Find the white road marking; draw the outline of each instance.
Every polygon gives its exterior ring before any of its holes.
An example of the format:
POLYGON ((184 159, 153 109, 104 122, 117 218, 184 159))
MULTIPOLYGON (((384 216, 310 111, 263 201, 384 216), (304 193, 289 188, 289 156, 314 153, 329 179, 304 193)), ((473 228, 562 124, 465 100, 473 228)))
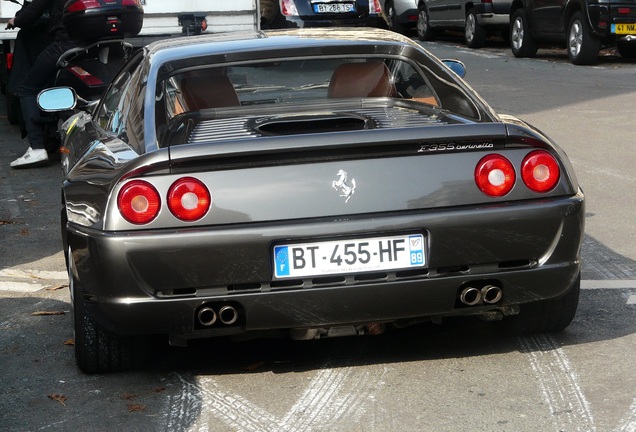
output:
POLYGON ((618 432, 636 432, 636 398, 634 398, 632 404, 629 409, 627 416, 621 420, 619 426, 615 430, 618 432))
POLYGON ((523 352, 527 354, 533 370, 541 388, 543 398, 550 410, 556 431, 569 431, 592 432, 596 430, 593 417, 587 400, 580 387, 577 376, 574 372, 567 357, 556 341, 549 335, 533 335, 519 339, 523 352))
POLYGON ((625 289, 636 288, 636 280, 581 280, 581 289, 625 289))
POLYGON ((66 272, 52 271, 44 271, 32 270, 28 271, 11 268, 0 270, 0 291, 33 293, 48 287, 52 284, 68 283, 68 277, 66 272))
POLYGON ((41 290, 49 286, 36 283, 20 282, 0 282, 0 291, 16 292, 27 293, 33 293, 41 290))
POLYGON ((636 304, 636 295, 631 295, 628 299, 626 304, 628 305, 632 305, 636 304))

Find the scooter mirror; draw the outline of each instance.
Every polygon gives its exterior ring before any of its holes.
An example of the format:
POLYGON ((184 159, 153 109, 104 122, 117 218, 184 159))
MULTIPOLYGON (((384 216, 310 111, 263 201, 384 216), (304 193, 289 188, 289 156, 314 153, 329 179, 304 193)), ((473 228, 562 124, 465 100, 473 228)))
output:
POLYGON ((70 110, 76 107, 77 100, 77 96, 74 90, 69 87, 56 87, 47 89, 46 89, 39 93, 37 100, 40 109, 46 112, 56 112, 70 110))

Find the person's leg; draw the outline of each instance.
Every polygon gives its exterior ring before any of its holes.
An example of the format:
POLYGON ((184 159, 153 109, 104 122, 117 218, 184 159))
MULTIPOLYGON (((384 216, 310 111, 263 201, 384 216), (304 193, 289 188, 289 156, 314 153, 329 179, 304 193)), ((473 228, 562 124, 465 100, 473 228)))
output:
POLYGON ((67 49, 74 46, 70 43, 54 42, 45 49, 38 57, 24 79, 18 91, 27 136, 30 146, 25 154, 11 163, 10 167, 25 167, 48 162, 48 156, 45 147, 45 139, 44 130, 39 120, 41 113, 37 103, 37 94, 51 82, 57 70, 57 61, 62 53, 67 49))

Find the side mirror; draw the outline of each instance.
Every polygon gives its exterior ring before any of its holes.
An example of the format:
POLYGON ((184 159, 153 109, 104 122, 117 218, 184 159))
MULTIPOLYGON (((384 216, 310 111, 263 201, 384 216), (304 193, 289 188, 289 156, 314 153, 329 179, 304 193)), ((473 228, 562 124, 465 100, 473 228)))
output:
POLYGON ((57 112, 70 110, 75 108, 78 99, 74 89, 67 87, 56 87, 43 90, 38 94, 37 99, 38 106, 45 112, 57 112))
POLYGON ((461 78, 464 78, 466 75, 466 71, 467 71, 466 67, 461 61, 452 59, 445 59, 441 61, 457 75, 461 78))

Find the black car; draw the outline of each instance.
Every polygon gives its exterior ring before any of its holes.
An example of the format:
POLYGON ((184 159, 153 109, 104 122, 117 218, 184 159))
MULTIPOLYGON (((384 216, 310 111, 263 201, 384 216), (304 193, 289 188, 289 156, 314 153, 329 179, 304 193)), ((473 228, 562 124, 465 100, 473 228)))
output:
POLYGON ((577 65, 595 64, 599 51, 604 46, 615 46, 622 56, 628 58, 636 58, 636 4, 630 1, 620 0, 566 0, 547 0, 539 2, 534 0, 514 0, 511 7, 510 45, 515 57, 534 57, 540 44, 549 43, 565 44, 570 61, 577 65))
POLYGON ((332 27, 336 26, 389 28, 388 23, 383 13, 379 0, 261 0, 260 5, 261 19, 260 23, 261 29, 275 29, 313 27, 332 27))
MULTIPOLYGON (((332 336, 372 334, 444 317, 471 315, 499 322, 504 329, 516 332, 556 331, 565 328, 574 317, 579 298, 580 253, 584 224, 584 197, 566 154, 545 135, 518 119, 497 114, 449 67, 407 38, 387 30, 338 28, 236 33, 164 40, 141 49, 119 73, 99 103, 71 117, 63 126, 62 229, 74 315, 76 360, 84 372, 99 372, 129 368, 139 335, 164 335, 175 346, 194 338, 255 335, 314 339, 332 336)), ((42 109, 66 110, 78 103, 69 88, 56 88, 39 95, 42 109)))

